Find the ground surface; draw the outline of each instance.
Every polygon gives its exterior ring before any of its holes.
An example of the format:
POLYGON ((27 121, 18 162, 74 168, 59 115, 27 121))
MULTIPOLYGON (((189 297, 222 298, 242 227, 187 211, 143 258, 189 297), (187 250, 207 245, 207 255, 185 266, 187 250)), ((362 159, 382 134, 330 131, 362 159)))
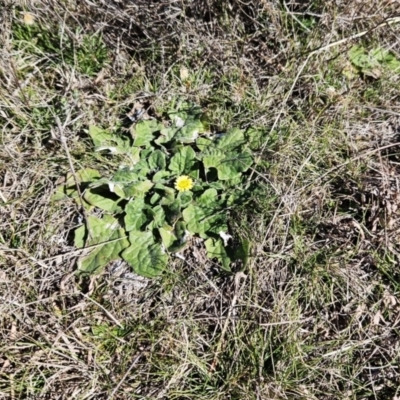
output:
POLYGON ((342 1, 204 0, 66 1, 38 0, 33 2, 0 0, 0 399, 33 399, 42 394, 51 399, 369 399, 396 399, 400 398, 399 342, 400 302, 399 249, 400 158, 399 153, 400 117, 399 94, 400 26, 398 1, 342 1), (102 274, 86 280, 75 277, 78 252, 73 245, 73 231, 82 218, 74 201, 53 202, 51 196, 70 170, 70 166, 101 168, 105 173, 118 167, 118 160, 94 152, 86 131, 90 124, 121 131, 125 116, 141 98, 159 115, 175 101, 184 99, 201 105, 218 132, 230 127, 257 127, 262 133, 256 153, 258 164, 252 178, 260 189, 249 206, 231 211, 231 233, 250 239, 252 246, 250 261, 243 273, 222 274, 216 264, 203 258, 201 250, 173 263, 162 278, 150 281, 135 276, 124 263, 113 263, 102 274), (60 129, 67 138, 69 156, 59 140, 60 129), (355 45, 364 59, 351 55, 355 45), (389 50, 389 57, 378 56, 389 50))

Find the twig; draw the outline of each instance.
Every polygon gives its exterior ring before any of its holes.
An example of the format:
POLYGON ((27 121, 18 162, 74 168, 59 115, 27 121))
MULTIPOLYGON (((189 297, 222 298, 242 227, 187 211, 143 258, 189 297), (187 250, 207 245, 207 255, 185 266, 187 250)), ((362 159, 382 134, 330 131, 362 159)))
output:
POLYGON ((124 326, 109 312, 106 308, 96 301, 86 294, 85 293, 81 293, 83 296, 89 300, 102 309, 111 320, 122 329, 124 326))
POLYGON ((259 326, 267 327, 270 326, 275 326, 291 324, 296 323, 304 323, 314 318, 310 317, 305 319, 300 320, 282 321, 278 322, 264 323, 259 324, 259 326))
POLYGON ((142 354, 139 354, 134 360, 124 375, 118 383, 116 387, 114 388, 112 392, 108 398, 108 400, 112 400, 119 389, 133 368, 135 367, 139 360, 142 356, 142 354))
POLYGON ((310 32, 310 29, 303 24, 295 15, 295 13, 292 13, 287 6, 286 2, 284 1, 283 0, 283 4, 288 14, 289 15, 298 23, 308 32, 310 32))

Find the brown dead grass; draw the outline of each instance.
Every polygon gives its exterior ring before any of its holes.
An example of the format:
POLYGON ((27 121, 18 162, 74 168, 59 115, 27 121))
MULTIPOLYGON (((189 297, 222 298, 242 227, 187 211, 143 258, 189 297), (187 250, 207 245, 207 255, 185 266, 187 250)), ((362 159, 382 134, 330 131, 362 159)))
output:
POLYGON ((397 2, 308 2, 279 4, 272 1, 208 1, 64 2, 39 0, 34 4, 1 2, 0 99, 1 143, 0 180, 0 399, 22 399, 45 393, 52 399, 367 399, 395 399, 399 397, 399 209, 399 76, 384 72, 378 80, 359 75, 348 81, 342 73, 349 65, 346 53, 353 43, 389 48, 400 58, 399 23, 375 28, 397 14, 397 2), (204 259, 201 250, 188 255, 187 263, 177 260, 160 280, 148 281, 136 277, 124 263, 111 265, 101 276, 79 280, 74 273, 78 253, 72 245, 73 231, 82 216, 74 203, 52 203, 51 194, 69 170, 69 160, 59 140, 55 114, 61 119, 74 166, 115 169, 115 160, 94 155, 84 131, 90 123, 113 128, 139 97, 147 96, 159 112, 178 96, 200 103, 218 128, 229 126, 258 126, 265 130, 258 172, 253 178, 263 190, 253 201, 254 208, 232 212, 232 231, 252 239, 252 261, 242 275, 221 275, 217 265, 204 259), (70 65, 14 48, 12 25, 21 19, 22 10, 31 11, 39 24, 64 28, 77 43, 83 33, 101 32, 110 54, 110 61, 97 76, 87 77, 70 65), (179 81, 179 70, 184 65, 195 79, 188 88, 179 81), (361 39, 350 39, 362 31, 369 31, 361 39), (321 51, 307 58, 309 52, 321 47, 321 51), (351 40, 329 47, 347 37, 351 40))

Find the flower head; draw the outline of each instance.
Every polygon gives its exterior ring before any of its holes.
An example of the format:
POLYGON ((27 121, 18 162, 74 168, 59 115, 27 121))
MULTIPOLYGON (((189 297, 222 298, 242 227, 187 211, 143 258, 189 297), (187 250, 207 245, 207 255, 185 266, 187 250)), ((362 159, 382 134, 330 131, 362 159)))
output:
POLYGON ((193 188, 193 181, 190 177, 183 175, 185 176, 181 176, 176 179, 175 187, 178 191, 182 192, 187 191, 193 188))

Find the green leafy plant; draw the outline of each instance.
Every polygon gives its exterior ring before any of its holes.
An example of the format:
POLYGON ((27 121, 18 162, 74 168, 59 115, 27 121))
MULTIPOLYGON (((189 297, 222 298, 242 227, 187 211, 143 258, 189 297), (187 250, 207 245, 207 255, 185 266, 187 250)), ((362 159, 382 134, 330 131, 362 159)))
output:
POLYGON ((95 273, 112 260, 122 258, 130 264, 136 273, 148 277, 157 276, 165 270, 170 255, 190 246, 193 234, 205 239, 205 247, 210 258, 217 259, 225 270, 229 270, 232 260, 241 259, 244 265, 248 259, 249 242, 239 243, 237 248, 229 251, 227 246, 229 240, 227 214, 229 208, 245 200, 249 190, 245 174, 253 164, 253 156, 247 145, 246 135, 242 130, 234 128, 222 134, 213 136, 207 133, 208 123, 199 107, 183 103, 176 110, 168 112, 169 122, 164 124, 153 119, 139 121, 134 127, 132 138, 112 134, 95 126, 89 127, 89 134, 97 150, 125 156, 126 163, 110 177, 102 177, 98 171, 91 169, 81 169, 75 176, 69 175, 64 185, 58 188, 55 198, 72 197, 80 201, 75 179, 79 180, 80 192, 89 217, 87 221, 75 231, 75 245, 80 248, 87 247, 89 252, 79 259, 78 268, 81 273, 95 273), (89 214, 96 210, 96 216, 89 214))
POLYGON ((362 46, 356 45, 349 50, 348 55, 351 62, 362 74, 376 78, 379 78, 383 69, 386 68, 394 72, 400 72, 400 62, 392 52, 380 47, 374 48, 368 51, 362 46))

